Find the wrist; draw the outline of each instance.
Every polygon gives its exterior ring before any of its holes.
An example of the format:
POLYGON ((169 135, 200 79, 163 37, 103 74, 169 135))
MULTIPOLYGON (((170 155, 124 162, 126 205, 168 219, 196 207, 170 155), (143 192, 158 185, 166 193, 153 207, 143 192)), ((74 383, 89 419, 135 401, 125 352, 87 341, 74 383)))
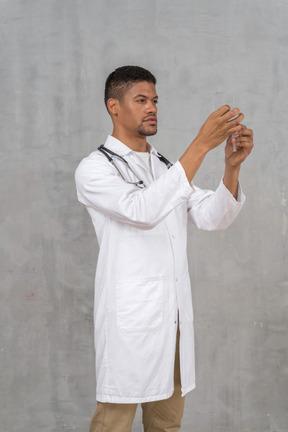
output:
POLYGON ((226 158, 225 161, 225 172, 226 172, 233 176, 238 176, 240 171, 241 165, 241 164, 234 165, 230 163, 229 159, 226 158))
POLYGON ((197 135, 190 145, 190 148, 193 148, 195 152, 204 158, 206 156, 210 149, 205 140, 197 135))

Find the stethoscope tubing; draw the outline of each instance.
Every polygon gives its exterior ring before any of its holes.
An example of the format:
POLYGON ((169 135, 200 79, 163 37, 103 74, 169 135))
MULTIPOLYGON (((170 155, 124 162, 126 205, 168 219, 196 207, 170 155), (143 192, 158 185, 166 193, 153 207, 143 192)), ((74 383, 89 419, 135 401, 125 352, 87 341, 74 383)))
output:
MULTIPOLYGON (((140 179, 134 170, 129 164, 126 159, 109 149, 103 146, 102 144, 98 149, 102 154, 104 154, 109 161, 116 169, 125 182, 129 184, 132 184, 142 189, 146 187, 145 183, 140 179), (121 160, 131 171, 138 180, 137 182, 131 182, 127 180, 117 164, 116 163, 112 156, 113 156, 121 160)), ((159 153, 158 152, 157 157, 167 166, 168 170, 173 164, 167 159, 159 153)))

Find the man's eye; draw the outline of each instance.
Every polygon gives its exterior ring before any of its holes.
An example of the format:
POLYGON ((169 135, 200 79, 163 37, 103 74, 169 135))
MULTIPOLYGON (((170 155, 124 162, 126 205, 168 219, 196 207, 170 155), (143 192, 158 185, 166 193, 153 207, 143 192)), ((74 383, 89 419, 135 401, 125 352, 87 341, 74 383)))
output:
POLYGON ((154 100, 154 102, 153 100, 154 104, 158 104, 158 100, 154 100))
POLYGON ((138 99, 137 102, 138 102, 142 103, 146 101, 143 99, 138 99))

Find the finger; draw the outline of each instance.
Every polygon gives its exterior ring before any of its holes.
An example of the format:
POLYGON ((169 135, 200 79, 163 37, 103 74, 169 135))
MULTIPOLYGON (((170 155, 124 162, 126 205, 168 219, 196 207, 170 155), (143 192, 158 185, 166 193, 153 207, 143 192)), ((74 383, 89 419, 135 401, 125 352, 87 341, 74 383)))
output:
POLYGON ((243 147, 247 147, 248 146, 253 147, 253 143, 251 141, 241 140, 236 142, 237 146, 243 147))
POLYGON ((233 133, 232 135, 228 136, 227 141, 228 142, 234 143, 239 140, 240 135, 238 134, 240 133, 233 133))
POLYGON ((237 145, 240 141, 240 135, 238 133, 234 133, 228 137, 226 141, 227 144, 232 147, 233 146, 234 148, 235 144, 237 145))
POLYGON ((238 134, 237 139, 238 142, 243 141, 252 142, 253 140, 250 134, 246 133, 248 134, 242 132, 241 130, 238 134))
POLYGON ((241 128, 239 132, 239 135, 243 135, 245 130, 246 129, 247 129, 245 125, 241 124, 241 128))
POLYGON ((252 140, 244 138, 244 139, 237 140, 236 144, 237 146, 237 147, 245 149, 249 151, 249 153, 250 153, 254 145, 252 140))
MULTIPOLYGON (((237 116, 238 117, 233 116, 235 117, 231 117, 233 118, 227 122, 231 124, 235 123, 239 124, 244 118, 244 114, 240 112, 237 116)), ((242 125, 241 126, 242 128, 242 125)))
POLYGON ((253 136, 253 132, 252 130, 245 127, 244 129, 241 129, 240 134, 241 136, 250 137, 252 140, 253 136))
POLYGON ((240 132, 237 139, 239 141, 247 142, 245 141, 249 142, 253 142, 253 140, 252 136, 247 134, 248 135, 244 134, 246 135, 243 134, 243 136, 240 132))
POLYGON ((229 129, 227 130, 227 134, 230 135, 235 134, 239 135, 241 130, 241 125, 236 123, 239 123, 237 122, 232 121, 227 123, 229 123, 229 129))
POLYGON ((228 121, 238 116, 242 112, 239 110, 240 109, 236 107, 223 114, 223 119, 227 121, 228 121))
MULTIPOLYGON (((244 114, 242 113, 240 113, 237 117, 232 120, 228 121, 226 126, 228 127, 228 132, 231 129, 237 127, 235 126, 240 126, 237 129, 238 133, 240 133, 242 127, 240 123, 244 118, 244 114)), ((233 133, 235 132, 230 132, 233 133)))
POLYGON ((225 114, 230 111, 230 106, 228 105, 224 105, 222 106, 215 111, 210 115, 210 118, 218 117, 221 116, 221 117, 225 114))

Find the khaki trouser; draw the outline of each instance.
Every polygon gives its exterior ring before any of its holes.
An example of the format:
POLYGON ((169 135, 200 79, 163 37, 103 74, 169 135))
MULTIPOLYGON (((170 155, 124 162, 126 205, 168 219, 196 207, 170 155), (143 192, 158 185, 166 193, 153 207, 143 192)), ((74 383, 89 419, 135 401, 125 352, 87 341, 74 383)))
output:
MULTIPOLYGON (((179 350, 179 331, 178 329, 175 358, 174 381, 174 393, 170 398, 163 400, 152 402, 142 403, 142 420, 144 428, 144 432, 176 432, 180 430, 184 407, 185 397, 181 397, 181 382, 180 373, 179 350)), ((137 408, 137 404, 126 404, 104 403, 98 402, 96 411, 91 422, 89 432, 130 432, 137 408)))

